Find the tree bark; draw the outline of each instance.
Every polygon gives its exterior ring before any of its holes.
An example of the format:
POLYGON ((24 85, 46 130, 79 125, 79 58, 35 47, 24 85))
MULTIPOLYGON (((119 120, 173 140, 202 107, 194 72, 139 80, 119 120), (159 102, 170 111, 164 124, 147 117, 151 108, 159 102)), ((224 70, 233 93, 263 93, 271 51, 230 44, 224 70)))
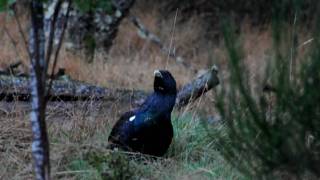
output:
POLYGON ((83 51, 88 58, 88 62, 92 61, 95 51, 98 50, 104 52, 108 52, 113 43, 113 41, 117 34, 119 26, 122 20, 128 13, 130 9, 134 4, 135 0, 109 0, 111 4, 111 10, 108 11, 101 8, 97 8, 93 10, 85 11, 81 11, 75 6, 70 14, 69 23, 66 35, 66 41, 67 39, 66 47, 70 50, 74 50, 79 54, 79 50, 83 51))
POLYGON ((176 99, 176 103, 175 107, 179 109, 180 108, 187 105, 189 103, 194 101, 211 89, 219 84, 219 79, 217 75, 218 73, 218 69, 216 66, 212 66, 210 70, 200 76, 196 78, 192 81, 183 86, 181 90, 179 91, 176 99))
POLYGON ((29 44, 29 49, 31 56, 31 67, 30 82, 31 102, 32 110, 30 114, 33 135, 32 150, 34 161, 35 175, 38 180, 50 179, 49 147, 48 137, 46 128, 45 115, 46 106, 45 102, 46 84, 46 71, 45 50, 45 46, 44 19, 44 14, 43 5, 41 1, 33 0, 30 7, 31 11, 31 26, 29 44))

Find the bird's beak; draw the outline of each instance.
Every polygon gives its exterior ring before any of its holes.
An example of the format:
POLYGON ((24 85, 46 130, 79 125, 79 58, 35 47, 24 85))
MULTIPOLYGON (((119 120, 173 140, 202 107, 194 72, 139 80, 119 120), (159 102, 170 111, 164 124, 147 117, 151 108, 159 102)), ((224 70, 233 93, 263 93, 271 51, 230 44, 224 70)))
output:
POLYGON ((157 77, 163 78, 162 77, 162 75, 160 71, 159 70, 155 70, 154 72, 154 76, 157 77))

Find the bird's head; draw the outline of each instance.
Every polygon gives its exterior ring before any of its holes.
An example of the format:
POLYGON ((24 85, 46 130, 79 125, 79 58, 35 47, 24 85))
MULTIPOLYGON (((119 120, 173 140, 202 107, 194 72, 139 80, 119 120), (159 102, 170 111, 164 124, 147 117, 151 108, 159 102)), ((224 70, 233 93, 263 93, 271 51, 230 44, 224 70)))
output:
POLYGON ((169 71, 165 70, 155 70, 154 73, 155 78, 154 81, 154 90, 155 92, 159 92, 165 94, 177 95, 176 82, 175 80, 169 71))

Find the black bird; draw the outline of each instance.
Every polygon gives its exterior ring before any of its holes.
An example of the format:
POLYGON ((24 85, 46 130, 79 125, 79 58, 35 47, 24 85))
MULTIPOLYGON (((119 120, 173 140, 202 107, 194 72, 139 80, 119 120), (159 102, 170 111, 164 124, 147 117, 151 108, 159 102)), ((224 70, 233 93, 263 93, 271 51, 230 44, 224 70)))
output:
POLYGON ((163 70, 156 70, 154 73, 155 76, 154 81, 154 91, 146 100, 140 108, 123 114, 114 126, 108 139, 109 142, 112 147, 118 147, 124 150, 139 152, 155 156, 161 156, 165 154, 171 143, 173 135, 173 128, 171 122, 171 113, 175 104, 175 101, 177 93, 175 80, 169 71, 163 70))

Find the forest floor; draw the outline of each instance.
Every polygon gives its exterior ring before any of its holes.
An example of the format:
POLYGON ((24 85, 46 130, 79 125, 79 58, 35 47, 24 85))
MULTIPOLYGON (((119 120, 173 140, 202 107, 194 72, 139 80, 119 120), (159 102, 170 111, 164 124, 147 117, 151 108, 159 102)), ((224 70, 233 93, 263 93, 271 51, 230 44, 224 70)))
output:
MULTIPOLYGON (((213 90, 205 95, 196 102, 179 111, 175 110, 172 115, 175 133, 173 143, 165 157, 157 158, 128 154, 124 152, 112 152, 106 149, 108 135, 113 124, 118 119, 120 114, 131 109, 130 105, 119 102, 105 104, 101 102, 89 101, 73 103, 50 103, 47 112, 47 124, 49 133, 52 175, 53 179, 126 179, 130 178, 137 179, 245 179, 242 175, 230 166, 219 154, 219 147, 216 146, 214 137, 210 135, 210 131, 218 130, 221 125, 205 122, 200 114, 205 110, 207 117, 215 113, 215 94, 213 90)), ((222 81, 226 81, 228 76, 226 51, 223 42, 208 42, 201 27, 203 22, 199 16, 174 26, 174 16, 170 19, 162 19, 156 8, 151 8, 144 12, 136 6, 131 13, 139 17, 148 29, 159 36, 168 47, 172 44, 172 48, 191 65, 191 69, 180 64, 166 55, 156 46, 138 36, 135 28, 126 18, 120 27, 119 33, 109 54, 96 53, 94 60, 91 64, 87 63, 82 55, 75 54, 63 49, 60 55, 58 66, 65 69, 72 78, 98 85, 113 88, 142 89, 151 91, 153 86, 153 70, 158 69, 168 69, 176 79, 179 88, 204 70, 215 64, 219 67, 219 75, 222 81)), ((29 117, 29 104, 18 102, 6 103, 0 102, 0 179, 32 179, 31 138, 31 131, 29 117)), ((270 27, 253 28, 249 25, 243 25, 240 31, 244 52, 244 58, 250 72, 250 80, 255 81, 263 76, 266 63, 271 57, 270 48, 272 44, 270 27)), ((22 70, 28 72, 28 60, 19 31, 14 21, 3 14, 0 18, 0 25, 7 28, 0 30, 0 67, 5 67, 18 60, 22 60, 25 65, 22 70)))

